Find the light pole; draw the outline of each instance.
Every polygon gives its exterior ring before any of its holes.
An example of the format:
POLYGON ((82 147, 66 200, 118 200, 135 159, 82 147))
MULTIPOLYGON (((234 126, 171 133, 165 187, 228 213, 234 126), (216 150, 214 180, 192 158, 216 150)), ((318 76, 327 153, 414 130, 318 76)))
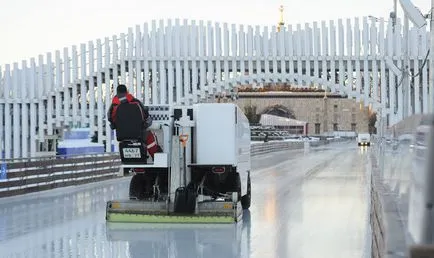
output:
MULTIPOLYGON (((427 24, 426 22, 427 16, 422 14, 418 8, 412 4, 411 0, 398 0, 404 12, 404 43, 406 47, 404 49, 405 53, 404 54, 403 89, 403 92, 405 96, 403 100, 403 114, 407 114, 403 118, 407 116, 409 110, 408 106, 409 98, 408 94, 409 90, 409 85, 408 70, 405 66, 409 64, 407 55, 408 47, 408 25, 409 19, 417 28, 421 28, 427 24)), ((434 7, 434 0, 431 0, 430 31, 430 58, 430 77, 429 88, 430 90, 428 98, 428 112, 424 111, 426 113, 433 112, 434 92, 434 86, 433 82, 434 76, 433 70, 434 66, 433 60, 434 42, 434 28, 432 11, 434 7)), ((394 0, 394 3, 398 1, 394 0)))
POLYGON ((434 100, 434 0, 431 0, 430 24, 430 50, 429 61, 430 59, 429 68, 429 101, 428 99, 429 111, 425 113, 430 113, 428 112, 434 113, 434 104, 433 106, 434 100))
POLYGON ((409 68, 409 63, 410 63, 408 51, 409 43, 408 45, 409 37, 409 20, 407 15, 405 13, 404 17, 403 40, 403 56, 404 60, 403 64, 402 81, 403 104, 402 109, 402 119, 405 119, 409 114, 409 105, 410 107, 409 98, 410 87, 409 72, 408 74, 409 68))
POLYGON ((397 1, 399 0, 394 0, 394 6, 393 13, 391 13, 390 17, 392 20, 392 24, 393 32, 395 32, 396 19, 397 15, 397 1))

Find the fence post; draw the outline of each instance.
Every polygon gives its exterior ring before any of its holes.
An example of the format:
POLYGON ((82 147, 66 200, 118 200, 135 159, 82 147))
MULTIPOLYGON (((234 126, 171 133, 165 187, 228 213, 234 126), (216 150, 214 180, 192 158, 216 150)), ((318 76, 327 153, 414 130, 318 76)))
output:
POLYGON ((122 166, 120 166, 119 169, 118 174, 117 172, 118 177, 123 177, 124 175, 124 170, 122 166))
POLYGON ((304 152, 305 154, 309 153, 310 149, 310 145, 309 141, 304 141, 304 152))

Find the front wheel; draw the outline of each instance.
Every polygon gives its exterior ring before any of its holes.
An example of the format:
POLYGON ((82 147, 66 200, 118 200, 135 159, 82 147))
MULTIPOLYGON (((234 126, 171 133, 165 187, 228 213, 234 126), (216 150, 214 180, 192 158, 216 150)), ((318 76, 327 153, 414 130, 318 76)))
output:
POLYGON ((247 185, 247 191, 246 195, 242 196, 241 199, 241 204, 243 209, 249 209, 251 204, 251 184, 250 175, 248 176, 247 185))

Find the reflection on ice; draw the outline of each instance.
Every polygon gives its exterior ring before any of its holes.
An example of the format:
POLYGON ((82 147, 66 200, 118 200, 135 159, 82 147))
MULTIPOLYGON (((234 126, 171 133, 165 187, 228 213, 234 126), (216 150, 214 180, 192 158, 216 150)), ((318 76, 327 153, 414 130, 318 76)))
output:
POLYGON ((249 257, 249 248, 248 248, 250 232, 250 211, 245 211, 243 215, 244 219, 242 222, 235 224, 149 224, 127 223, 107 223, 107 239, 112 242, 112 246, 120 246, 119 251, 125 253, 112 253, 116 256, 126 255, 132 258, 141 257, 201 257, 214 258, 249 257))
POLYGON ((198 225, 184 224, 180 225, 170 224, 144 224, 130 223, 126 224, 114 223, 106 224, 103 219, 97 219, 105 217, 103 213, 99 212, 86 218, 81 218, 64 224, 56 225, 6 241, 0 242, 0 257, 4 258, 11 257, 39 257, 43 258, 50 257, 117 257, 121 258, 150 257, 187 257, 191 258, 200 257, 214 258, 249 257, 250 249, 250 213, 245 211, 243 221, 236 224, 217 225, 213 224, 198 225), (93 224, 86 223, 90 221, 100 221, 93 224))
POLYGON ((111 250, 110 244, 104 241, 105 229, 104 213, 105 209, 105 202, 109 199, 118 198, 127 194, 128 181, 121 179, 121 180, 102 182, 94 184, 64 188, 22 196, 0 199, 0 257, 79 257, 83 256, 92 257, 109 257, 104 249, 111 250))

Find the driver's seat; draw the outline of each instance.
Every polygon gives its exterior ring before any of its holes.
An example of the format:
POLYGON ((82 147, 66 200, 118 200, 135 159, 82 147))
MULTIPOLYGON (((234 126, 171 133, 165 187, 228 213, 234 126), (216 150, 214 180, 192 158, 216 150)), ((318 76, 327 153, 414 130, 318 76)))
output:
POLYGON ((146 164, 147 160, 147 156, 146 139, 144 139, 144 117, 143 119, 144 112, 139 103, 131 102, 132 103, 125 102, 127 103, 122 103, 117 107, 116 114, 116 136, 119 143, 119 148, 122 164, 146 164))

